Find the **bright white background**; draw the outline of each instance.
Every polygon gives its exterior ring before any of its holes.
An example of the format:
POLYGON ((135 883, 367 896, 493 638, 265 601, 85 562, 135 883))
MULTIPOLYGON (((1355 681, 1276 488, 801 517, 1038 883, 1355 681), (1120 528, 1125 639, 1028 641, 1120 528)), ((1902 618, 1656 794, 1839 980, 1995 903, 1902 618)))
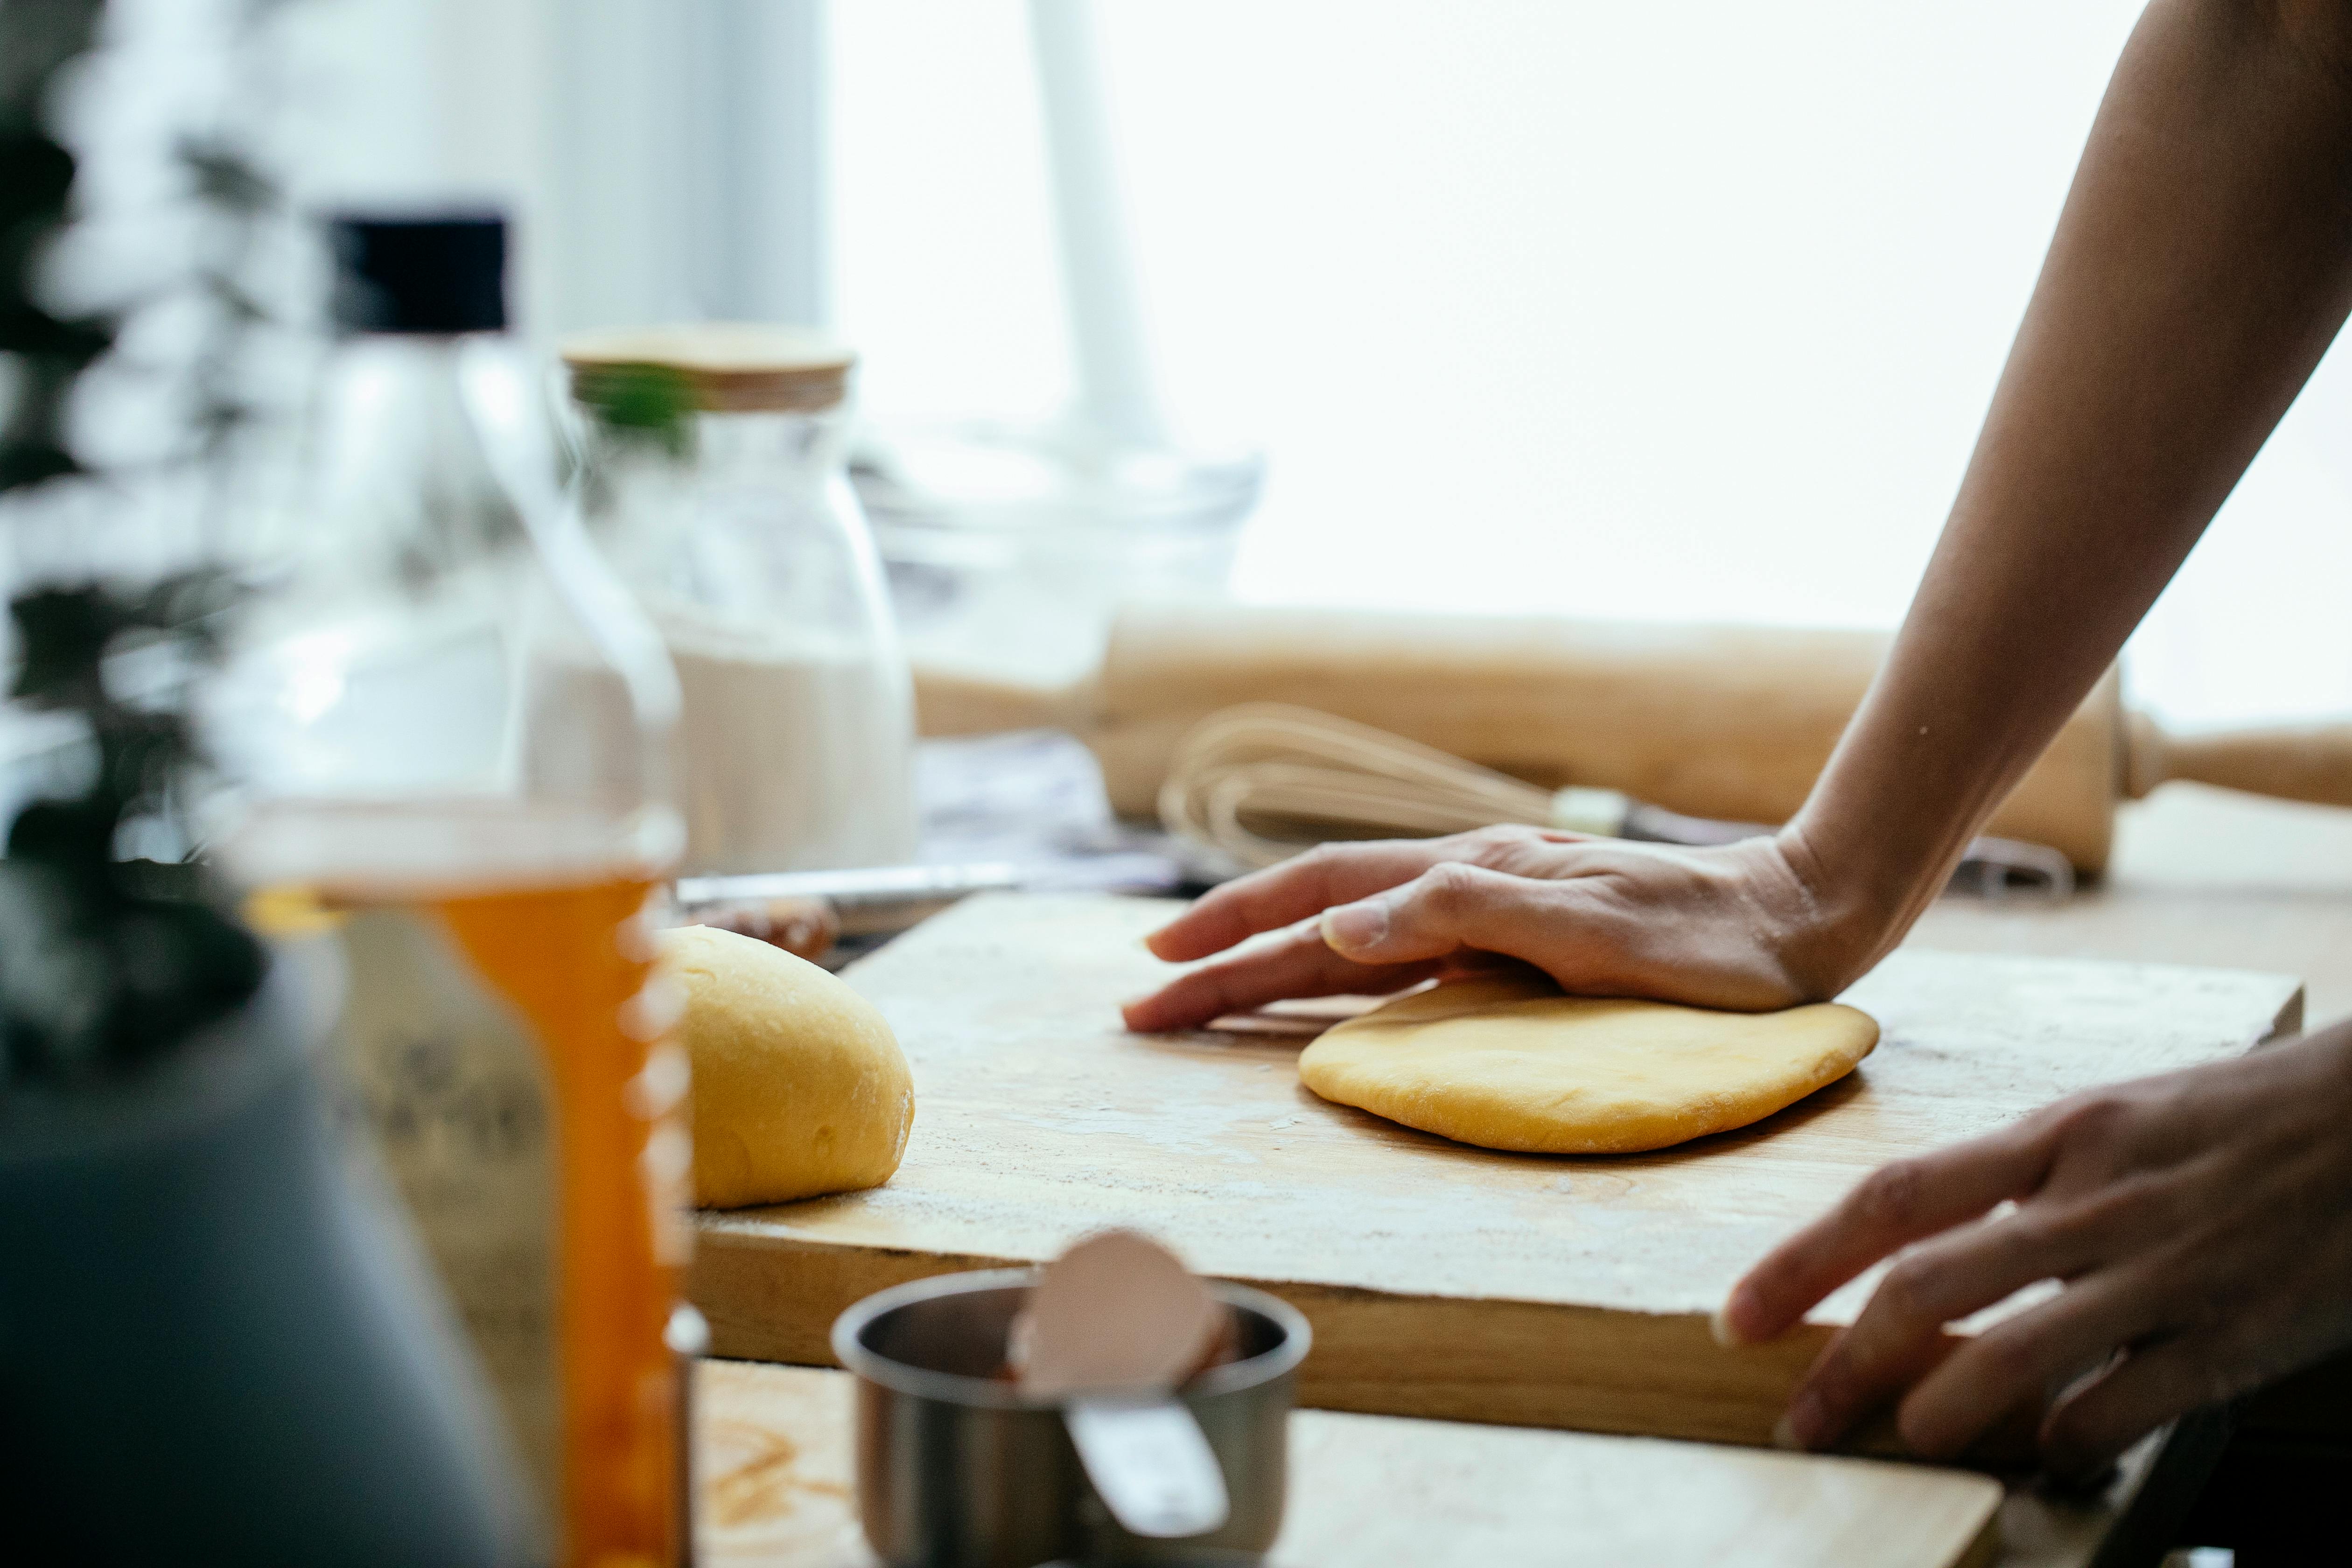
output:
MULTIPOLYGON (((1890 625, 1899 618, 1953 494, 2106 78, 2139 7, 2126 0, 1989 0, 1951 7, 1850 0, 1634 5, 1546 0, 1195 0, 1105 6, 1103 37, 1144 279, 1168 394, 1181 416, 1261 441, 1272 459, 1266 503, 1247 533, 1235 586, 1249 596, 1643 616, 1890 625)), ((856 0, 835 9, 839 315, 869 353, 868 401, 879 406, 1049 406, 1066 386, 1024 17, 1013 1, 856 0)), ((2137 692, 2168 719, 2186 722, 2352 710, 2352 376, 2339 353, 2321 371, 2131 650, 2137 692)))
MULTIPOLYGON (((1898 618, 1949 502, 2108 73, 2138 7, 2129 0, 1990 0, 1937 6, 1853 0, 1637 5, 1579 0, 1118 0, 1101 7, 1107 68, 1152 333, 1170 405, 1184 422, 1260 443, 1271 459, 1267 500, 1245 535, 1234 586, 1252 598, 1887 626, 1898 618)), ((648 174, 582 159, 583 136, 608 161, 660 143, 662 110, 625 97, 552 108, 551 85, 600 58, 652 58, 725 6, 757 14, 763 0, 314 0, 305 24, 333 68, 311 85, 309 195, 456 187, 506 196, 522 214, 527 314, 541 331, 636 314, 704 314, 693 231, 659 206, 706 176, 688 136, 648 174), (562 215, 594 209, 599 242, 566 245, 562 215), (641 221, 613 203, 624 189, 649 190, 641 221)), ((1069 390, 1025 17, 1019 0, 832 0, 831 311, 866 353, 865 402, 876 413, 1047 413, 1069 390)), ((2178 724, 2352 711, 2352 373, 2338 353, 2320 373, 2133 647, 2129 668, 2139 700, 2178 724)))

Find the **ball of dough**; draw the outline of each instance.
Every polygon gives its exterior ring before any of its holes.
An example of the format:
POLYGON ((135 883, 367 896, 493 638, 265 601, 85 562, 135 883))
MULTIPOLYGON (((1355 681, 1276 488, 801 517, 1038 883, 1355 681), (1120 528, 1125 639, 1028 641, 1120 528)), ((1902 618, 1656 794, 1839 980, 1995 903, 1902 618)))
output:
POLYGON ((879 1185, 897 1170, 912 1124, 913 1101, 908 1067, 887 1023, 870 1003, 825 970, 755 939, 699 926, 664 931, 660 938, 664 965, 685 991, 685 1006, 678 1032, 690 1061, 694 1188, 698 1206, 725 1207, 780 1202, 879 1185))
POLYGON ((1875 1020, 1848 1005, 1820 1003, 1767 1014, 1736 1014, 1644 1001, 1567 996, 1540 976, 1464 979, 1399 997, 1326 1032, 1301 1054, 1300 1079, 1319 1097, 1466 1143, 1511 1152, 1583 1154, 1646 1152, 1751 1124, 1848 1074, 1878 1041, 1875 1020))

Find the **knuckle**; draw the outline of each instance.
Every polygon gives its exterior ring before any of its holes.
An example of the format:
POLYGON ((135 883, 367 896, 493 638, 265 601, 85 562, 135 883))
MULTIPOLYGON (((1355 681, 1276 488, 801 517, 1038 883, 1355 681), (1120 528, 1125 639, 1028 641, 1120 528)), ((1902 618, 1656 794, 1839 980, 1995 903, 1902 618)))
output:
POLYGON ((1180 993, 1187 1003, 1216 1007, 1221 1011, 1231 1007, 1240 989, 1231 970, 1222 967, 1201 970, 1185 977, 1170 988, 1172 993, 1180 993))
POLYGON ((1915 1162, 1899 1161, 1882 1167, 1866 1178, 1854 1191, 1850 1200, 1855 1217, 1871 1226, 1891 1228, 1906 1227, 1921 1211, 1926 1195, 1926 1175, 1915 1162))
POLYGON ((2117 1238, 2156 1237, 2171 1234, 2193 1215, 2166 1182, 2128 1178, 2107 1183, 2082 1197, 2064 1215, 2047 1222, 2054 1248, 2084 1249, 2117 1238))
POLYGON ((1470 866, 1457 862, 1446 862, 1433 868, 1420 879, 1416 900, 1432 912, 1443 916, 1459 913, 1474 902, 1481 889, 1481 872, 1470 866))
POLYGON ((1875 1294, 1885 1311, 1905 1323, 1913 1325, 1941 1323, 1935 1304, 1939 1295, 1933 1266, 1916 1257, 1903 1259, 1887 1271, 1875 1294))
POLYGON ((1349 847, 1334 842, 1324 842, 1308 847, 1292 858, 1287 866, 1308 874, 1319 876, 1343 865, 1349 857, 1349 847))
POLYGON ((2054 1215, 2038 1210, 2021 1210, 1989 1222, 1989 1234, 1997 1238, 2000 1256, 2008 1261, 2047 1272, 2056 1272, 2083 1249, 2086 1227, 2079 1211, 2054 1215))
POLYGON ((1465 859, 1475 864, 1496 869, 1506 869, 1521 863, 1530 848, 1546 844, 1538 829, 1520 824, 1502 824, 1476 829, 1465 836, 1465 859))
POLYGON ((2108 1144, 2119 1137, 2126 1130, 2133 1115, 2133 1107, 2121 1098, 2104 1090, 2075 1098, 2054 1109, 2053 1130, 2062 1143, 2108 1144))

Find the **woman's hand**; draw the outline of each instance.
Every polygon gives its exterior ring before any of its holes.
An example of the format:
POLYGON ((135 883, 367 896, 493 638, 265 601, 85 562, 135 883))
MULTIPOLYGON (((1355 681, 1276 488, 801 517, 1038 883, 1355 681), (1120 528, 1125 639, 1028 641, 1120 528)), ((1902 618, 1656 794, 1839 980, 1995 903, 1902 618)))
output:
POLYGON ((1574 994, 1653 997, 1725 1008, 1765 1010, 1832 995, 1876 958, 1885 933, 1865 921, 1834 916, 1796 832, 1704 849, 1603 839, 1529 827, 1496 827, 1444 838, 1329 845, 1213 889, 1148 941, 1152 952, 1171 962, 1203 958, 1270 931, 1283 933, 1226 962, 1195 971, 1122 1009, 1129 1027, 1141 1031, 1184 1029, 1279 999, 1347 993, 1386 994, 1442 973, 1515 959, 1537 966, 1574 994))
POLYGON ((2015 1410, 2038 1410, 2043 1460, 2058 1475, 2088 1476, 2161 1422, 2245 1392, 2352 1343, 2352 1025, 2236 1060, 2078 1094, 1996 1133, 1878 1170, 1827 1215, 1779 1247, 1735 1287, 1720 1316, 1725 1337, 1748 1343, 1777 1337, 1836 1287, 1908 1244, 1922 1243, 1891 1268, 1860 1316, 1824 1350, 1792 1401, 1785 1430, 1801 1446, 1820 1447, 1899 1395, 1898 1426, 1908 1447, 1926 1458, 1951 1458, 2015 1410), (1940 1331, 2032 1284, 2063 1281, 2055 1297, 2000 1321, 1945 1355, 1940 1331))

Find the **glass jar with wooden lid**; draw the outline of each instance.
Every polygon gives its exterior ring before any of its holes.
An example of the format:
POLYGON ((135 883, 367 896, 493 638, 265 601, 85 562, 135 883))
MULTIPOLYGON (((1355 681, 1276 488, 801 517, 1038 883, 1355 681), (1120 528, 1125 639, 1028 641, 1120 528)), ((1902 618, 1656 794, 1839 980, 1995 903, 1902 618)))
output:
POLYGON ((800 329, 758 324, 704 323, 577 335, 562 345, 575 398, 586 415, 589 510, 599 542, 659 628, 677 666, 683 695, 680 796, 688 832, 684 873, 719 874, 877 866, 909 860, 916 837, 910 774, 913 726, 910 685, 873 544, 845 473, 846 400, 855 354, 833 340, 800 329))

